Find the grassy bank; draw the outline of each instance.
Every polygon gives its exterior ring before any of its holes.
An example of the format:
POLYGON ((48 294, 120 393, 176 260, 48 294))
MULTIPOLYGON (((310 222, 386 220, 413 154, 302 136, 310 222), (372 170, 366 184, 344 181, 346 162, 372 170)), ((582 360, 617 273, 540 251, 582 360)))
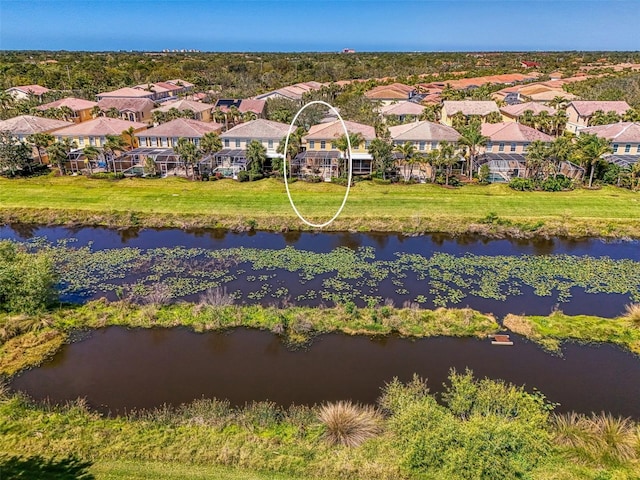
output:
MULTIPOLYGON (((443 232, 455 234, 472 233, 501 236, 565 235, 569 236, 640 237, 640 193, 606 186, 600 190, 578 190, 567 192, 515 192, 505 185, 471 186, 451 190, 435 185, 377 185, 371 182, 362 182, 354 185, 342 215, 328 228, 332 230, 383 231, 412 233, 443 232)), ((222 227, 236 229, 297 230, 306 228, 291 209, 283 183, 271 179, 247 183, 230 181, 196 182, 176 178, 152 180, 144 179, 127 179, 119 181, 94 180, 83 177, 47 177, 8 180, 0 177, 0 222, 100 225, 116 227, 222 227)), ((345 193, 345 188, 331 184, 311 184, 297 182, 291 185, 292 195, 300 212, 314 222, 325 221, 335 213, 345 193)))
POLYGON ((76 330, 101 328, 114 325, 135 328, 171 327, 184 326, 199 332, 221 330, 238 327, 246 327, 268 330, 285 337, 292 345, 304 343, 317 334, 339 332, 355 335, 384 335, 395 333, 404 336, 419 337, 442 336, 474 336, 483 337, 498 330, 499 326, 493 317, 468 309, 439 309, 435 310, 409 309, 399 309, 388 307, 365 308, 345 307, 326 308, 294 307, 284 309, 256 306, 210 306, 199 304, 178 304, 161 307, 152 305, 138 306, 126 302, 110 303, 103 301, 95 301, 84 305, 31 316, 0 315, 0 375, 11 376, 23 369, 37 365, 54 353, 67 341, 70 333, 76 330))
POLYGON ((560 312, 556 312, 548 316, 530 316, 508 315, 504 320, 504 325, 512 331, 522 335, 540 344, 550 351, 559 352, 562 341, 570 340, 587 343, 613 343, 640 355, 640 307, 634 317, 632 313, 613 319, 584 315, 570 316, 560 312))

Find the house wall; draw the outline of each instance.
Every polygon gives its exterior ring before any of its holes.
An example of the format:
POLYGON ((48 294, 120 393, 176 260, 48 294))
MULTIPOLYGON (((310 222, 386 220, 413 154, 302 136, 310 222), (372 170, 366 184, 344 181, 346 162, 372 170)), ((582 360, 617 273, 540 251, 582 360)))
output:
POLYGON ((623 154, 631 155, 640 154, 640 142, 616 142, 615 139, 612 143, 613 153, 618 154, 625 155, 623 154))
MULTIPOLYGON (((179 137, 153 136, 138 136, 139 142, 140 147, 152 147, 173 148, 177 146, 179 137)), ((199 147, 201 137, 184 137, 192 143, 199 147)))
POLYGON ((228 149, 237 149, 246 150, 248 145, 251 141, 256 140, 260 141, 265 148, 267 152, 267 156, 270 158, 282 157, 276 151, 278 147, 280 139, 254 139, 230 137, 225 137, 227 138, 222 138, 223 148, 228 149))
MULTIPOLYGON (((428 152, 434 150, 438 148, 441 142, 437 140, 410 140, 409 142, 413 144, 415 148, 418 152, 428 152)), ((393 145, 404 145, 408 141, 404 140, 393 140, 393 145)), ((454 142, 448 142, 451 143, 456 143, 454 142)))
POLYGON ((567 115, 568 119, 566 126, 566 130, 572 133, 576 133, 580 129, 588 126, 589 117, 580 116, 573 105, 569 105, 566 110, 567 115))
MULTIPOLYGON (((318 151, 335 150, 339 150, 335 146, 335 137, 330 139, 325 139, 307 140, 304 144, 307 150, 318 151)), ((368 154, 368 147, 370 144, 370 141, 362 142, 358 147, 352 146, 352 153, 357 154, 368 154)))
POLYGON ((501 112, 503 122, 517 122, 519 121, 519 117, 506 114, 506 113, 501 112))
POLYGON ((527 148, 531 142, 520 142, 498 141, 493 141, 489 140, 486 147, 482 147, 479 149, 480 153, 507 153, 526 154, 527 148))

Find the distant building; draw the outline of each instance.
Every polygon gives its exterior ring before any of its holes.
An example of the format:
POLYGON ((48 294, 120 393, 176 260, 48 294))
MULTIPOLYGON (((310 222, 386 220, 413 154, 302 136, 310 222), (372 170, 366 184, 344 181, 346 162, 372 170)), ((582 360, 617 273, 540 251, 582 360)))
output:
POLYGON ((35 96, 41 99, 44 94, 50 92, 51 90, 45 87, 38 85, 27 85, 23 86, 19 86, 11 87, 5 91, 10 94, 17 100, 23 100, 29 98, 30 95, 35 96))
POLYGON ((613 112, 619 115, 622 115, 631 108, 627 102, 623 101, 572 101, 567 107, 566 111, 568 118, 566 128, 568 132, 576 133, 581 129, 588 127, 592 116, 595 112, 600 111, 604 113, 613 112))
POLYGON ((349 54, 350 53, 356 53, 355 49, 348 48, 344 48, 341 52, 341 53, 345 53, 349 54))
POLYGON ((64 107, 68 108, 74 113, 69 120, 73 121, 74 123, 78 123, 89 120, 93 118, 91 113, 93 108, 99 103, 91 101, 72 97, 68 97, 63 99, 59 100, 36 107, 36 110, 45 112, 50 109, 58 109, 64 107))
POLYGON ((540 63, 531 61, 521 61, 521 67, 526 68, 536 68, 540 67, 540 63))
POLYGON ((499 109, 494 101, 476 101, 467 100, 463 101, 444 101, 441 116, 441 123, 451 126, 453 122, 452 117, 458 113, 460 113, 466 117, 476 116, 481 118, 483 122, 488 115, 494 112, 496 113, 500 113, 499 109))

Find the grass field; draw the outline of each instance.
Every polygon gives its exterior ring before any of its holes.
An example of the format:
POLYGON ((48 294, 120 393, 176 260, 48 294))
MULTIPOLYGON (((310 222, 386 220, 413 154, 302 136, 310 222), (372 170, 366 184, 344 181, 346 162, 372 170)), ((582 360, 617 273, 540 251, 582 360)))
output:
MULTIPOLYGON (((640 236, 640 193, 613 187, 591 190, 578 189, 570 192, 515 192, 505 185, 471 185, 455 189, 432 185, 378 185, 371 182, 360 182, 353 187, 343 213, 328 229, 337 230, 416 232, 482 233, 498 235, 640 236)), ((218 227, 273 230, 306 228, 290 207, 283 182, 271 179, 248 183, 231 181, 195 182, 177 178, 157 179, 94 180, 80 177, 51 177, 9 180, 0 178, 0 221, 123 226, 218 227)), ((338 185, 295 182, 291 186, 292 196, 300 212, 313 222, 327 221, 337 211, 346 189, 338 185)))

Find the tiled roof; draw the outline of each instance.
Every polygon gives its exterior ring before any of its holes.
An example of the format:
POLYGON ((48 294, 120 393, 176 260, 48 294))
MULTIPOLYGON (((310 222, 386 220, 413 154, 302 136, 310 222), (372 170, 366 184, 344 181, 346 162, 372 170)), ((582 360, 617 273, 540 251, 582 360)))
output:
POLYGON ((49 132, 58 129, 73 125, 73 123, 59 120, 27 115, 21 115, 0 122, 0 131, 8 131, 13 134, 18 135, 29 135, 37 133, 49 132))
POLYGON ((194 84, 180 79, 173 79, 165 81, 164 83, 174 84, 172 85, 180 86, 180 85, 185 88, 189 88, 194 87, 194 84))
POLYGON ((95 136, 118 135, 132 127, 136 130, 144 129, 148 126, 143 123, 133 122, 105 117, 99 117, 92 120, 73 125, 55 132, 55 136, 95 136))
POLYGON ((424 107, 419 104, 412 102, 406 101, 402 101, 397 103, 385 106, 380 109, 381 115, 420 115, 424 111, 424 107))
POLYGON ((459 132, 449 126, 427 121, 420 121, 411 123, 389 127, 390 134, 393 140, 414 141, 440 141, 457 142, 460 137, 459 132))
POLYGON ((500 111, 504 113, 513 117, 518 117, 524 113, 525 111, 530 110, 535 114, 539 114, 540 112, 544 111, 552 115, 556 113, 556 109, 534 102, 528 102, 526 103, 511 105, 500 108, 500 111))
POLYGON ((574 106, 573 107, 579 115, 587 117, 599 110, 605 112, 615 111, 617 113, 621 115, 631 108, 626 101, 573 101, 568 107, 574 106))
POLYGON ((365 96, 370 99, 393 99, 404 100, 408 98, 411 92, 415 91, 415 87, 414 87, 399 83, 393 83, 389 85, 381 85, 373 88, 365 93, 365 96))
POLYGON ((203 122, 195 120, 182 118, 178 118, 139 133, 138 136, 149 137, 170 137, 201 138, 205 133, 214 132, 220 132, 222 129, 222 125, 214 122, 203 122))
POLYGON ((111 108, 115 108, 120 111, 142 112, 143 111, 152 109, 154 106, 154 102, 147 98, 106 98, 98 101, 98 106, 103 110, 108 110, 111 108))
POLYGON ((144 91, 148 93, 158 93, 169 92, 175 89, 175 87, 168 85, 169 89, 160 83, 151 83, 149 84, 142 84, 134 86, 133 89, 138 90, 144 91))
POLYGON ((146 91, 138 88, 125 87, 112 91, 100 93, 96 96, 101 97, 126 98, 147 98, 153 96, 153 92, 146 91))
POLYGON ((462 112, 465 116, 474 115, 478 115, 485 116, 492 112, 499 112, 497 105, 494 101, 443 101, 443 110, 446 110, 447 115, 451 116, 458 112, 462 112))
POLYGON ((197 113, 213 109, 213 105, 204 103, 185 100, 176 100, 178 101, 164 103, 163 105, 153 110, 154 111, 166 112, 173 108, 174 108, 180 111, 190 110, 197 113))
POLYGON ((239 109, 240 113, 251 112, 255 113, 258 115, 262 114, 264 110, 266 102, 265 100, 247 99, 243 99, 240 104, 239 109))
POLYGON ((261 119, 255 120, 240 124, 228 130, 221 135, 222 138, 237 138, 260 139, 270 139, 268 138, 279 140, 286 136, 289 129, 289 125, 273 121, 261 119))
POLYGON ((37 109, 38 110, 44 111, 51 108, 56 108, 67 107, 74 111, 78 111, 83 110, 90 109, 99 104, 92 101, 71 97, 66 98, 62 99, 49 103, 38 106, 37 109))
POLYGON ((182 90, 183 87, 172 84, 165 82, 156 82, 155 85, 159 86, 169 91, 173 91, 182 90))
POLYGON ((613 124, 596 126, 585 128, 580 130, 580 134, 586 133, 589 134, 594 134, 600 137, 621 142, 627 142, 640 143, 640 123, 636 122, 622 122, 613 124))
POLYGON ((291 99, 296 100, 302 99, 303 94, 314 90, 318 90, 322 88, 323 84, 315 81, 309 81, 283 87, 277 90, 256 96, 255 99, 261 100, 275 94, 291 99))
POLYGON ((572 100, 578 97, 577 96, 560 89, 552 89, 544 91, 527 95, 532 101, 539 102, 548 102, 552 100, 557 97, 560 97, 566 100, 572 100))
POLYGON ((540 140, 546 142, 552 142, 554 138, 533 128, 514 122, 503 122, 494 124, 486 123, 481 125, 481 131, 482 135, 489 137, 491 141, 518 142, 531 142, 535 140, 540 140))
MULTIPOLYGON (((337 138, 345 134, 342 124, 338 119, 336 121, 314 125, 310 128, 308 133, 304 138, 307 140, 324 140, 337 138)), ((375 128, 371 126, 359 123, 348 121, 344 121, 345 125, 349 133, 361 133, 365 140, 372 140, 376 138, 375 132, 375 128)))
POLYGON ((16 86, 8 89, 9 90, 16 90, 22 92, 26 94, 31 93, 35 95, 41 95, 52 90, 45 87, 35 84, 33 85, 16 86))

